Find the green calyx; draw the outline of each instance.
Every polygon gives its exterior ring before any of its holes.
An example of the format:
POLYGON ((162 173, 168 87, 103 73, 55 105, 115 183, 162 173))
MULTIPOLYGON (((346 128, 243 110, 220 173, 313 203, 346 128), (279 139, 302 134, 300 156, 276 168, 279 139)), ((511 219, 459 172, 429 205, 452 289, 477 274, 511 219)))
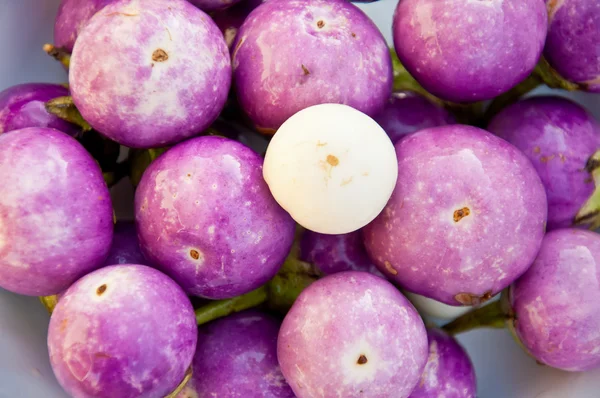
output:
POLYGON ((50 296, 43 296, 39 297, 39 299, 43 306, 45 307, 49 314, 53 314, 52 313, 58 302, 58 297, 57 295, 54 295, 50 296))
POLYGON ((237 312, 264 305, 271 310, 281 313, 286 313, 291 307, 302 291, 320 277, 320 273, 313 265, 299 260, 299 239, 303 230, 298 226, 296 233, 296 239, 287 258, 276 276, 260 288, 240 296, 229 299, 214 301, 195 310, 197 323, 201 325, 237 312))
MULTIPOLYGON (((228 299, 214 301, 195 310, 197 324, 202 325, 209 322, 232 314, 238 312, 264 305, 270 309, 282 313, 286 313, 291 307, 299 295, 305 288, 316 280, 317 276, 313 274, 305 274, 301 272, 291 272, 283 268, 271 281, 257 289, 243 295, 228 299)), ((286 262, 294 262, 298 260, 286 260, 286 262)), ((310 268, 309 264, 306 268, 310 268)))
POLYGON ((393 48, 390 48, 389 51, 391 56, 393 69, 393 91, 400 91, 406 90, 415 92, 426 97, 431 101, 443 106, 444 105, 444 101, 426 91, 406 69, 402 64, 393 48))
POLYGON ((534 69, 533 74, 546 85, 551 88, 557 89, 561 89, 569 91, 575 91, 583 89, 581 86, 575 83, 569 81, 564 78, 554 69, 550 65, 546 59, 542 57, 534 69))
POLYGON ((62 97, 58 97, 51 100, 46 103, 45 107, 48 112, 64 120, 80 127, 85 132, 92 130, 92 128, 88 122, 84 119, 75 105, 71 96, 64 96, 62 97))
POLYGON ((589 228, 593 230, 600 228, 600 150, 598 150, 587 161, 585 169, 590 175, 590 179, 594 182, 595 186, 594 192, 581 208, 575 217, 574 222, 575 225, 589 225, 589 228))
POLYGON ((299 260, 295 254, 291 253, 287 258, 278 274, 266 285, 268 293, 268 300, 267 304, 270 309, 282 313, 286 313, 291 307, 302 291, 320 277, 320 273, 313 265, 299 260))
POLYGON ((186 372, 186 373, 181 383, 177 386, 175 390, 163 398, 176 398, 178 395, 185 387, 192 377, 192 367, 190 366, 186 372))

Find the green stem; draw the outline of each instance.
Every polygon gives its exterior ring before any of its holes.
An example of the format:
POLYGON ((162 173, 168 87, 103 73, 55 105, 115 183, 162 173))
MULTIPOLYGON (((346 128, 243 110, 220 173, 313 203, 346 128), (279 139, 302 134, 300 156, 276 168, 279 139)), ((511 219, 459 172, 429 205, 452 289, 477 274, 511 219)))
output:
POLYGON ((176 398, 178 395, 185 387, 192 377, 193 373, 192 372, 192 367, 190 366, 186 372, 184 378, 181 383, 177 386, 175 390, 166 396, 164 397, 167 398, 176 398))
POLYGON ((40 300, 43 305, 47 310, 49 314, 53 314, 52 313, 57 304, 58 300, 58 299, 57 295, 53 295, 51 296, 45 296, 39 297, 40 300))
POLYGON ((588 160, 585 169, 590 174, 590 178, 595 182, 595 189, 593 193, 579 211, 575 217, 574 224, 579 225, 590 225, 590 229, 594 230, 600 228, 600 150, 597 150, 588 160))
POLYGON ((279 273, 271 280, 266 284, 255 290, 240 296, 229 299, 215 301, 196 309, 196 317, 198 326, 219 318, 227 316, 234 313, 256 307, 263 304, 267 304, 270 309, 283 313, 287 312, 304 289, 316 280, 318 276, 311 265, 300 261, 289 255, 279 273))
POLYGON ((302 291, 320 277, 320 272, 312 265, 299 260, 299 241, 303 232, 302 228, 298 227, 296 231, 296 238, 287 258, 276 276, 260 288, 241 296, 229 299, 212 302, 196 310, 196 318, 199 325, 227 316, 233 313, 252 308, 266 303, 270 309, 286 314, 302 291))
POLYGON ((540 80, 550 88, 563 89, 569 91, 576 91, 582 89, 579 85, 571 82, 563 78, 557 71, 552 68, 546 59, 542 57, 534 70, 533 74, 537 76, 540 80))
POLYGON ((543 84, 542 79, 537 74, 533 73, 523 81, 507 92, 495 98, 491 103, 487 109, 484 116, 484 123, 487 125, 501 110, 510 105, 517 102, 521 97, 543 84))
POLYGON ((267 285, 269 298, 267 303, 270 309, 285 314, 292 306, 295 301, 302 291, 318 278, 313 274, 298 272, 293 272, 287 273, 283 272, 276 275, 267 285))
POLYGON ((71 56, 65 49, 58 48, 51 44, 44 44, 43 49, 46 53, 54 58, 62 64, 67 69, 69 69, 71 56))
POLYGON ((393 48, 390 48, 389 51, 391 56, 393 69, 393 87, 394 91, 402 91, 406 90, 415 92, 424 96, 433 102, 441 106, 444 106, 444 101, 433 95, 428 92, 418 82, 407 70, 402 64, 393 48))
POLYGON ((454 335, 479 328, 504 328, 510 317, 507 313, 501 300, 497 300, 489 304, 474 310, 458 318, 442 327, 443 330, 452 335, 454 335))
POLYGON ((71 96, 64 96, 55 98, 47 102, 45 107, 48 112, 59 117, 64 120, 81 127, 84 132, 92 130, 92 128, 86 120, 82 116, 76 107, 71 96))
POLYGON ((202 325, 209 322, 232 314, 238 312, 255 307, 266 302, 268 298, 268 289, 265 285, 255 290, 240 296, 229 299, 215 301, 195 310, 197 325, 202 325))

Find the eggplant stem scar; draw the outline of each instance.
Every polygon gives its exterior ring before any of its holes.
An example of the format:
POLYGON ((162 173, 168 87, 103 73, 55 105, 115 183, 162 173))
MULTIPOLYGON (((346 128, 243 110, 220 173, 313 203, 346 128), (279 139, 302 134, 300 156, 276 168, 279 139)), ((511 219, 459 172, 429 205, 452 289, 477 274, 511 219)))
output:
POLYGON ((155 50, 152 55, 152 60, 158 62, 163 62, 169 59, 168 55, 165 50, 158 48, 160 49, 155 50))
POLYGON ((106 284, 102 284, 104 285, 99 286, 96 291, 97 295, 100 296, 107 290, 107 286, 106 284))
POLYGON ((334 167, 338 165, 339 164, 339 160, 336 156, 329 154, 326 159, 327 163, 334 167))
POLYGON ((470 209, 467 207, 463 207, 465 208, 455 210, 453 216, 454 221, 457 222, 458 222, 463 218, 469 215, 470 213, 470 209))

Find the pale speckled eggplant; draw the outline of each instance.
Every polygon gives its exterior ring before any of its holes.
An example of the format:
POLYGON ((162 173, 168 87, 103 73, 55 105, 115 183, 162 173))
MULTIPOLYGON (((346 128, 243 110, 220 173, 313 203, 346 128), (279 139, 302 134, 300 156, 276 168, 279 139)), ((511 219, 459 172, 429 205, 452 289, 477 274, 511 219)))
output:
POLYGON ((462 125, 450 125, 422 130, 399 141, 396 145, 399 174, 394 193, 383 212, 370 224, 364 228, 365 244, 370 257, 385 275, 409 291, 452 305, 474 305, 490 299, 524 273, 534 260, 544 235, 547 212, 547 202, 544 188, 534 168, 522 152, 507 142, 481 129, 462 125))
POLYGON ((579 210, 594 192, 595 184, 589 173, 585 170, 587 161, 600 147, 600 124, 583 107, 565 98, 557 97, 535 97, 524 100, 506 108, 493 119, 488 128, 491 132, 508 141, 524 152, 536 169, 545 187, 548 200, 548 230, 571 226, 579 210))
POLYGON ((583 371, 600 368, 600 288, 598 282, 600 271, 600 235, 593 232, 574 229, 560 229, 547 234, 537 257, 530 269, 511 287, 509 296, 513 314, 513 329, 527 351, 540 362, 555 368, 571 371, 583 371))
POLYGON ((250 291, 270 280, 281 266, 293 243, 295 228, 294 220, 275 201, 262 177, 262 157, 241 143, 217 136, 206 136, 185 141, 170 149, 152 163, 145 172, 137 189, 135 199, 136 220, 141 247, 145 257, 178 282, 188 294, 214 299, 230 298, 250 291))
POLYGON ((110 4, 97 13, 80 33, 72 54, 69 78, 73 100, 84 118, 92 127, 109 138, 129 147, 143 148, 167 146, 200 133, 214 121, 224 106, 231 84, 231 68, 228 50, 221 32, 208 15, 184 0, 121 0, 110 4))
POLYGON ((99 397, 126 398, 162 398, 173 391, 182 381, 192 361, 198 336, 193 307, 182 289, 165 275, 154 269, 142 265, 124 264, 103 268, 85 276, 68 289, 58 303, 51 317, 48 336, 48 346, 52 368, 60 384, 70 396, 84 398, 99 397))
POLYGON ((56 16, 54 28, 54 45, 70 53, 73 49, 74 44, 80 32, 91 18, 107 4, 115 2, 117 0, 62 0, 56 16))
POLYGON ((214 321, 200 328, 198 342, 193 364, 193 378, 176 398, 295 398, 294 394, 282 375, 277 359, 277 338, 281 322, 270 316, 255 310, 249 310, 214 321))
POLYGON ((286 316, 280 329, 278 341, 278 358, 283 374, 298 398, 328 397, 407 398, 417 384, 427 361, 428 353, 427 334, 422 320, 412 305, 392 284, 381 278, 365 272, 347 271, 328 276, 313 283, 302 292, 286 316))
POLYGON ((267 0, 242 0, 241 2, 231 7, 213 14, 212 17, 214 21, 222 32, 230 52, 233 47, 237 33, 250 12, 267 0))
POLYGON ((191 3, 195 5, 206 12, 210 12, 224 9, 233 5, 234 5, 241 0, 187 0, 191 3))
POLYGON ((299 111, 313 105, 328 103, 346 104, 370 116, 374 116, 382 110, 392 91, 392 71, 391 60, 385 40, 375 24, 357 6, 345 1, 313 0, 291 0, 287 1, 268 1, 253 11, 240 28, 232 56, 235 86, 240 105, 261 132, 272 134, 286 120, 299 111))
POLYGON ((363 242, 362 231, 360 230, 346 234, 333 235, 329 234, 322 234, 307 230, 302 233, 300 256, 301 260, 314 265, 326 275, 349 270, 370 272, 375 275, 384 277, 368 256, 363 242))
POLYGON ((113 235, 113 213, 109 192, 97 163, 76 140, 56 130, 44 128, 27 128, 0 135, 0 287, 20 294, 43 296, 58 294, 80 277, 102 265, 108 253, 113 235))
POLYGON ((0 93, 0 134, 10 131, 15 130, 32 127, 44 127, 56 129, 71 136, 77 135, 80 131, 79 127, 65 121, 58 117, 47 112, 45 106, 46 102, 55 98, 69 95, 68 89, 60 85, 43 83, 29 83, 10 87, 0 93))
POLYGON ((477 389, 475 371, 467 353, 453 337, 438 329, 428 329, 427 333, 429 344, 429 357, 420 381, 409 398, 477 398, 477 389))
POLYGON ((600 47, 598 43, 600 39, 600 2, 587 0, 546 0, 549 17, 549 24, 547 38, 544 50, 544 55, 552 67, 564 78, 579 85, 582 89, 593 92, 600 92, 600 47))
POLYGON ((395 49, 402 64, 426 90, 443 99, 458 102, 470 102, 491 99, 507 91, 527 77, 537 64, 544 46, 548 21, 546 9, 542 0, 488 0, 484 1, 462 0, 403 0, 398 2, 393 21, 393 34, 395 49))
POLYGON ((433 103, 426 98, 416 93, 408 91, 400 91, 392 94, 383 110, 375 117, 375 121, 384 129, 394 144, 404 136, 426 128, 441 126, 456 123, 456 121, 450 113, 442 107, 433 103))
POLYGON ((144 257, 141 251, 134 222, 124 221, 120 221, 115 224, 112 244, 107 258, 104 263, 106 265, 129 264, 133 264, 150 265, 144 257))

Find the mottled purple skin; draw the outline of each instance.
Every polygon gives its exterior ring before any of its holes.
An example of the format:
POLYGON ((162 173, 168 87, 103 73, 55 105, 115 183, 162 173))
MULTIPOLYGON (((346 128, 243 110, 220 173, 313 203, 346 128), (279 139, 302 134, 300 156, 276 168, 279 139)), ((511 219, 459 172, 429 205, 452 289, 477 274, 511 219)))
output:
POLYGON ((309 106, 326 103, 346 104, 372 117, 383 109, 392 89, 392 65, 386 42, 377 27, 360 9, 347 1, 313 0, 291 0, 287 1, 269 1, 254 10, 240 28, 232 57, 237 97, 241 106, 260 131, 273 134, 278 127, 292 115, 309 106))
POLYGON ((225 104, 231 81, 231 66, 227 47, 220 31, 208 15, 184 0, 122 0, 110 4, 94 16, 80 33, 72 54, 69 77, 73 99, 82 115, 95 129, 109 138, 129 147, 142 148, 167 146, 199 133, 205 129, 215 120, 225 104))
POLYGON ((375 120, 386 132, 394 144, 404 136, 426 128, 441 126, 456 123, 456 121, 450 113, 443 108, 431 102, 424 97, 409 91, 393 93, 382 112, 378 114, 375 120))
POLYGON ((283 321, 278 338, 278 357, 282 372, 298 398, 317 397, 340 397, 407 398, 417 384, 427 361, 428 349, 426 330, 418 313, 410 303, 392 284, 381 278, 365 272, 348 271, 328 276, 312 284, 302 292, 283 321))
POLYGON ((549 25, 544 55, 550 64, 563 78, 581 85, 584 90, 595 92, 600 92, 600 47, 598 43, 600 39, 600 2, 588 0, 546 0, 549 17, 549 25))
POLYGON ((537 257, 530 269, 511 287, 510 296, 512 307, 515 314, 514 328, 519 339, 530 354, 539 361, 552 367, 570 371, 585 371, 600 367, 600 288, 598 282, 600 271, 600 235, 593 232, 575 229, 560 229, 547 234, 537 257))
POLYGON ((546 9, 542 0, 488 0, 484 1, 462 0, 403 0, 398 3, 393 20, 393 34, 395 49, 401 62, 426 90, 443 99, 458 102, 469 102, 491 99, 515 86, 532 72, 540 57, 544 44, 548 22, 546 9))
POLYGON ((149 265, 141 251, 134 222, 125 222, 121 221, 116 223, 114 230, 114 234, 112 244, 107 258, 104 263, 105 265, 128 264, 134 264, 149 265))
POLYGON ((74 137, 80 130, 78 127, 59 118, 47 112, 45 108, 45 103, 55 98, 69 95, 69 91, 64 87, 56 84, 36 83, 28 83, 14 86, 0 92, 0 134, 11 131, 31 127, 44 127, 56 129, 74 137))
POLYGON ((113 213, 109 192, 97 163, 76 140, 56 130, 44 128, 28 128, 0 135, 0 286, 13 292, 26 295, 44 296, 56 294, 64 290, 80 277, 102 265, 108 253, 113 235, 113 213))
POLYGON ((600 147, 600 125, 583 107, 567 99, 559 97, 534 97, 517 103, 506 108, 493 119, 488 128, 492 132, 511 143, 524 152, 536 169, 545 187, 548 200, 548 230, 571 226, 579 210, 592 194, 596 185, 585 170, 586 162, 600 147))
POLYGON ((277 359, 277 339, 280 323, 271 316, 252 310, 235 314, 210 323, 199 330, 198 344, 193 363, 193 379, 177 398, 295 398, 294 394, 282 375, 277 359))
POLYGON ((438 329, 428 329, 427 333, 429 344, 429 357, 419 383, 409 398, 477 398, 477 393, 475 371, 468 355, 455 339, 438 329))
POLYGON ((73 51, 74 44, 80 32, 91 18, 107 4, 115 2, 117 0, 62 0, 56 16, 54 28, 54 45, 69 52, 73 51))
POLYGON ((300 258, 304 261, 314 265, 322 272, 327 275, 350 270, 368 272, 383 277, 381 273, 373 263, 368 256, 365 249, 361 230, 345 234, 336 235, 322 234, 307 230, 302 233, 300 258))
POLYGON ((187 0, 191 3, 195 5, 201 9, 207 12, 215 11, 224 9, 233 5, 239 2, 241 0, 187 0))
POLYGON ((529 160, 515 147, 503 140, 481 129, 462 125, 453 125, 422 130, 399 141, 396 145, 399 169, 398 182, 388 204, 377 218, 363 229, 367 252, 386 277, 412 292, 452 305, 469 305, 490 298, 509 285, 527 269, 535 258, 545 230, 547 203, 543 185, 529 160))
POLYGON ((225 39, 227 45, 231 52, 238 31, 250 12, 267 0, 242 0, 241 2, 231 7, 216 13, 212 17, 214 21, 221 31, 225 39))
POLYGON ((255 289, 273 277, 281 266, 293 243, 295 228, 295 222, 275 201, 262 177, 262 158, 243 144, 221 137, 207 136, 192 139, 173 147, 152 163, 145 172, 136 192, 135 201, 136 220, 141 247, 145 257, 178 282, 189 294, 212 299, 233 297, 255 289))
POLYGON ((51 317, 48 335, 48 346, 52 368, 60 384, 70 396, 79 397, 161 398, 170 393, 181 383, 192 361, 197 341, 197 327, 193 308, 188 298, 179 286, 165 275, 154 269, 141 265, 123 264, 100 269, 82 278, 69 288, 58 303, 51 317))

